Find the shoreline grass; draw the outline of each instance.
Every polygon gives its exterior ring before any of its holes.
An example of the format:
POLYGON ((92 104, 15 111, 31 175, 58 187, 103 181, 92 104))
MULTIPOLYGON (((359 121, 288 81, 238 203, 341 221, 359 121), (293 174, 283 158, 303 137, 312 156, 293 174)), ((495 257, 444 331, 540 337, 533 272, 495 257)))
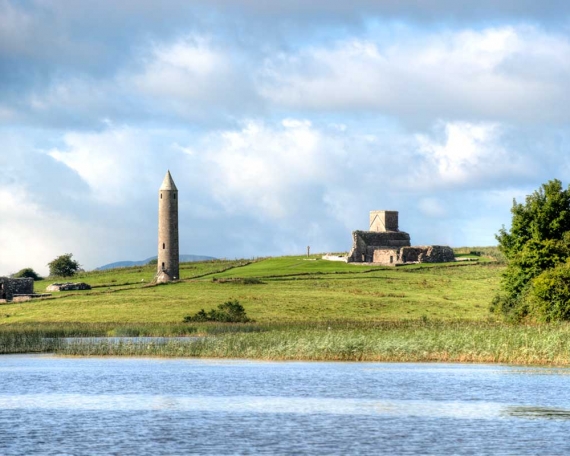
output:
POLYGON ((121 325, 78 326, 65 330, 56 326, 41 328, 5 327, 0 330, 0 353, 52 353, 65 356, 119 356, 221 358, 296 361, 346 361, 498 363, 520 365, 570 366, 570 324, 544 325, 512 325, 491 321, 444 321, 420 319, 382 322, 343 321, 306 323, 298 325, 230 324, 216 324, 188 325, 183 334, 179 324, 169 326, 121 325), (143 343, 98 341, 85 341, 65 345, 57 338, 95 336, 147 336, 204 335, 201 339, 177 339, 163 343, 147 342, 143 343))

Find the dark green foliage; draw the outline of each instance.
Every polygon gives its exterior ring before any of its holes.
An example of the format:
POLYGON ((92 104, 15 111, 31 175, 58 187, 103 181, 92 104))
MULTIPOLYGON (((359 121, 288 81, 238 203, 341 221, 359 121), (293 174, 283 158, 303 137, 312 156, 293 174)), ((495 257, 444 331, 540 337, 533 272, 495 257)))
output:
POLYGON ((12 277, 17 278, 31 278, 35 281, 42 280, 44 279, 36 273, 32 268, 25 268, 12 275, 12 277))
POLYGON ((524 204, 513 201, 512 214, 512 224, 510 232, 503 227, 496 236, 502 251, 509 261, 520 252, 528 241, 533 240, 539 241, 553 239, 561 240, 566 232, 570 231, 570 188, 565 190, 559 180, 551 180, 531 195, 527 196, 524 204))
POLYGON ((570 263, 564 263, 545 271, 533 280, 529 295, 529 313, 539 320, 544 322, 570 320, 570 263))
MULTIPOLYGON (((550 313, 535 305, 530 305, 530 301, 536 302, 537 297, 533 288, 533 279, 565 262, 570 256, 570 188, 564 190, 560 181, 552 180, 527 197, 524 204, 513 201, 511 230, 501 229, 496 237, 499 243, 499 248, 507 260, 507 268, 501 283, 501 293, 493 299, 491 310, 501 312, 510 319, 519 320, 526 317, 551 320, 555 313, 557 319, 562 318, 563 313, 559 312, 550 313), (545 312, 551 316, 547 318, 542 316, 545 312)), ((548 280, 560 280, 562 276, 554 275, 548 280)), ((540 296, 547 296, 543 286, 539 292, 540 296)))
POLYGON ((236 323, 245 323, 254 321, 247 317, 244 307, 240 304, 238 300, 231 300, 219 305, 217 309, 213 309, 208 312, 206 312, 202 309, 194 315, 184 316, 184 322, 213 322, 236 323))
POLYGON ((146 264, 151 265, 157 265, 158 263, 158 259, 152 259, 146 264))
POLYGON ((69 277, 73 276, 77 272, 78 272, 81 266, 78 262, 72 259, 73 254, 69 253, 60 256, 56 258, 48 264, 50 276, 65 277, 69 277))

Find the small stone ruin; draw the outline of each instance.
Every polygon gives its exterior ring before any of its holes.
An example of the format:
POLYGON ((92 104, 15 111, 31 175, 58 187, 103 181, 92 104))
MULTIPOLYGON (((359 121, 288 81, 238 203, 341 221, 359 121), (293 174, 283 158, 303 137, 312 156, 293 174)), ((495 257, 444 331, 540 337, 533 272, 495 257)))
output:
POLYGON ((54 283, 50 285, 46 288, 46 291, 51 292, 67 291, 80 290, 90 290, 91 286, 86 283, 76 283, 67 282, 63 283, 54 283))
POLYGON ((0 277, 0 302, 4 303, 10 301, 18 301, 25 297, 29 297, 34 295, 34 282, 32 278, 18 278, 0 277))
POLYGON ((322 259, 337 261, 345 261, 349 263, 364 263, 388 265, 392 266, 417 263, 438 263, 455 261, 455 257, 451 247, 435 245, 425 246, 411 246, 410 235, 398 229, 398 211, 370 211, 370 225, 368 231, 357 230, 352 233, 353 242, 352 248, 347 257, 335 257, 328 255, 322 259))

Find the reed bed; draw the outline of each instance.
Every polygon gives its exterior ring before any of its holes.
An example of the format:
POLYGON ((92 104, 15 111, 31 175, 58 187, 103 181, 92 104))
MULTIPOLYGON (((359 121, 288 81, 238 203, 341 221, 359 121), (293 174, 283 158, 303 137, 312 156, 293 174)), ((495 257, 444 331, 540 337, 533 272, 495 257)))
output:
POLYGON ((558 325, 516 326, 490 322, 435 322, 418 320, 414 321, 379 323, 372 327, 348 323, 344 327, 337 323, 330 326, 320 325, 311 328, 304 326, 257 327, 253 325, 228 325, 233 331, 219 331, 213 335, 191 340, 173 340, 166 343, 114 343, 107 341, 74 343, 55 347, 54 352, 62 355, 81 356, 142 356, 175 357, 238 358, 269 360, 354 361, 502 363, 525 365, 545 365, 570 366, 570 326, 565 324, 558 325))
POLYGON ((60 344, 61 339, 57 338, 50 338, 46 337, 40 332, 35 331, 15 332, 16 331, 10 332, 7 331, 0 334, 0 354, 36 353, 55 352, 60 344))

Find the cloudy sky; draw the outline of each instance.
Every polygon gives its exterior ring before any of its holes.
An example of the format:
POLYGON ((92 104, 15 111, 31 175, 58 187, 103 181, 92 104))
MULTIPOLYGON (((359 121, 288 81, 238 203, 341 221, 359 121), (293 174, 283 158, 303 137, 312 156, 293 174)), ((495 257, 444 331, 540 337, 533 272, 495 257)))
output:
POLYGON ((551 178, 570 181, 570 1, 502 0, 455 1, 447 0, 311 0, 209 0, 189 2, 185 0, 0 0, 0 276, 29 266, 44 274, 48 260, 68 251, 87 269, 123 259, 142 259, 156 254, 157 191, 168 168, 180 191, 181 252, 231 258, 302 253, 308 244, 316 252, 349 250, 352 230, 367 228, 369 210, 400 210, 400 229, 410 232, 413 244, 492 245, 500 225, 509 223, 513 197, 520 199, 551 178))

